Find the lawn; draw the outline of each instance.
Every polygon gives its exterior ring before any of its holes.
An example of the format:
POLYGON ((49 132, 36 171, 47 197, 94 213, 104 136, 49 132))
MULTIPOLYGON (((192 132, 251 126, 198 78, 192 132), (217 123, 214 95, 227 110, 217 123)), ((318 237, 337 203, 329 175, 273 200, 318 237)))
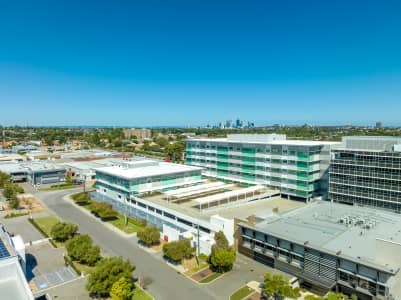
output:
MULTIPOLYGON (((53 216, 49 216, 45 217, 37 218, 31 220, 31 222, 35 224, 44 235, 48 237, 51 237, 51 230, 53 226, 59 222, 62 222, 57 217, 53 216)), ((64 246, 64 243, 55 241, 56 240, 51 240, 51 241, 55 247, 60 247, 64 246)))
POLYGON ((128 221, 127 226, 125 223, 125 218, 123 215, 119 214, 118 214, 117 218, 108 222, 119 229, 129 234, 134 233, 139 231, 144 228, 142 227, 141 227, 128 221))
POLYGON ((75 267, 86 275, 95 268, 93 267, 95 266, 90 266, 82 264, 76 261, 73 261, 73 263, 75 267))
POLYGON ((18 217, 27 215, 29 214, 28 212, 16 213, 12 212, 14 213, 10 213, 4 216, 5 219, 9 219, 18 217))
POLYGON ((230 300, 241 300, 250 295, 250 294, 254 292, 254 290, 247 286, 245 286, 243 287, 235 292, 235 293, 230 296, 230 300))
POLYGON ((214 280, 221 276, 223 274, 221 273, 215 272, 209 276, 205 278, 198 282, 201 283, 209 283, 214 280))
POLYGON ((136 285, 132 299, 133 300, 153 300, 153 297, 152 297, 146 292, 138 286, 136 285))
MULTIPOLYGON (((130 234, 137 232, 144 228, 144 226, 141 226, 139 222, 134 220, 130 218, 128 218, 128 222, 126 226, 125 221, 125 217, 117 211, 118 214, 116 218, 112 220, 106 221, 125 233, 130 234)), ((85 204, 80 206, 88 210, 89 211, 91 211, 91 203, 92 203, 96 202, 94 200, 90 200, 85 204)))
POLYGON ((62 222, 57 217, 53 216, 48 216, 46 217, 36 218, 32 220, 37 224, 37 225, 46 235, 50 237, 51 228, 56 224, 59 222, 62 222))

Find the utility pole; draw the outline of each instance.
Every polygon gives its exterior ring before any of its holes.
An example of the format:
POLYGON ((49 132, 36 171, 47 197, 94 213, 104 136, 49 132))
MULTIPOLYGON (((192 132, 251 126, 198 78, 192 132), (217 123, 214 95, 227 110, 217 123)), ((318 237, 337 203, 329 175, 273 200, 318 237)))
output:
POLYGON ((198 222, 197 227, 197 256, 198 270, 200 267, 199 255, 200 253, 200 243, 199 245, 200 240, 199 233, 200 235, 199 224, 198 222))

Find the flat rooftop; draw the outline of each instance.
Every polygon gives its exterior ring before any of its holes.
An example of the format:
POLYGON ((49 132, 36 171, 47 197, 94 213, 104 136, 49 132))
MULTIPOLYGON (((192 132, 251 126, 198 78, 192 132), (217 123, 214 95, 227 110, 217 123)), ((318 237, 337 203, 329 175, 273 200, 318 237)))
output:
POLYGON ((142 157, 139 157, 135 156, 128 159, 118 158, 104 158, 95 160, 81 161, 77 161, 58 163, 61 165, 82 170, 88 170, 105 167, 116 166, 122 165, 127 163, 131 161, 138 161, 149 160, 142 157))
POLYGON ((310 146, 333 145, 340 145, 340 142, 322 141, 318 141, 296 140, 273 140, 269 141, 269 140, 264 141, 253 139, 246 139, 246 138, 238 140, 233 140, 226 138, 190 138, 186 141, 215 142, 220 142, 238 144, 238 143, 245 144, 249 144, 272 145, 278 145, 301 146, 310 146))
POLYGON ((232 202, 228 205, 216 206, 210 209, 205 209, 201 210, 195 207, 198 203, 196 201, 200 196, 194 199, 183 203, 168 202, 163 194, 157 194, 155 195, 140 197, 145 200, 163 207, 171 209, 183 214, 202 220, 208 221, 210 217, 217 214, 225 218, 232 219, 237 218, 245 220, 248 217, 252 215, 259 216, 263 216, 271 214, 273 210, 277 210, 281 212, 287 211, 304 206, 306 204, 302 202, 284 199, 278 196, 266 199, 248 202, 232 202))
POLYGON ((52 163, 51 163, 44 161, 34 161, 36 162, 22 161, 24 162, 19 162, 1 163, 0 166, 0 171, 7 173, 24 172, 33 171, 37 172, 40 171, 55 170, 53 171, 60 170, 65 170, 65 168, 59 165, 52 163))
MULTIPOLYGON (((363 207, 352 206, 324 201, 319 201, 285 213, 268 216, 262 221, 256 224, 255 228, 278 237, 301 244, 307 243, 310 247, 330 253, 338 254, 368 264, 372 263, 389 270, 396 270, 401 266, 392 266, 387 263, 382 263, 385 259, 378 249, 378 240, 382 240, 397 244, 401 243, 401 218, 399 214, 392 213, 363 207)), ((395 263, 390 260, 391 264, 395 263)))
POLYGON ((137 161, 128 161, 118 166, 113 166, 97 168, 96 171, 108 174, 114 176, 121 177, 127 179, 132 179, 139 178, 162 175, 167 175, 177 173, 193 171, 201 171, 202 168, 186 165, 163 162, 156 161, 152 160, 141 160, 137 161))

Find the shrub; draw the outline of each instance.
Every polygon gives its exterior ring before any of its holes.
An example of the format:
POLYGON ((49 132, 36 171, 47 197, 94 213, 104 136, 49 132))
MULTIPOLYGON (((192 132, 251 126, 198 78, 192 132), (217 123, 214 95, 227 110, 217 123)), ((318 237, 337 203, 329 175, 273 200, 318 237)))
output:
POLYGON ((200 259, 204 261, 208 261, 209 257, 209 256, 203 253, 201 253, 198 255, 199 259, 200 259))
POLYGON ((58 222, 60 223, 56 223, 51 229, 50 233, 52 238, 58 241, 62 242, 67 240, 73 237, 74 235, 78 230, 78 226, 75 224, 67 222, 58 222))
POLYGON ((134 285, 133 284, 131 279, 123 277, 120 278, 120 279, 115 282, 112 286, 110 293, 112 300, 130 300, 133 294, 134 285))
POLYGON ((19 209, 20 203, 20 201, 14 194, 10 200, 9 200, 8 204, 9 208, 14 209, 19 209))
POLYGON ((142 230, 137 233, 137 237, 148 246, 150 246, 156 244, 160 242, 160 232, 158 228, 154 226, 150 227, 146 227, 142 230))
POLYGON ((132 273, 135 269, 135 266, 132 265, 129 260, 124 260, 120 257, 112 257, 103 259, 98 262, 95 267, 89 275, 86 287, 89 292, 94 293, 99 293, 106 296, 109 294, 114 283, 118 281, 122 276, 128 279, 132 279, 132 273))
POLYGON ((92 202, 91 209, 92 213, 101 218, 103 221, 113 219, 119 214, 115 211, 114 212, 112 205, 107 203, 99 202, 101 203, 95 202, 93 204, 92 202))
POLYGON ((100 247, 93 245, 92 239, 87 235, 79 235, 72 238, 72 239, 68 240, 65 246, 67 250, 68 254, 72 259, 84 264, 90 265, 94 265, 100 258, 100 247))
POLYGON ((91 198, 89 194, 90 193, 85 192, 81 192, 81 193, 76 194, 72 196, 73 201, 80 205, 85 205, 90 203, 92 199, 91 198))
POLYGON ((195 250, 190 244, 190 241, 185 239, 186 240, 174 241, 164 245, 163 248, 163 252, 165 256, 177 262, 181 262, 182 259, 191 257, 195 250))

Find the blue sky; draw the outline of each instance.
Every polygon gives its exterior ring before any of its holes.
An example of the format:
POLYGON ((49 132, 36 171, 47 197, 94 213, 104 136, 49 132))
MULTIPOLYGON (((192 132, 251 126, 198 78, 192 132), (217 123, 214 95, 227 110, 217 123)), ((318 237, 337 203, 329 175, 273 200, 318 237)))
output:
POLYGON ((39 125, 77 125, 182 126, 201 125, 239 117, 260 124, 284 123, 289 124, 372 124, 379 120, 388 125, 401 125, 401 0, 373 1, 368 0, 308 1, 211 1, 207 0, 175 1, 160 0, 134 1, 14 1, 0 0, 0 124, 39 125))

